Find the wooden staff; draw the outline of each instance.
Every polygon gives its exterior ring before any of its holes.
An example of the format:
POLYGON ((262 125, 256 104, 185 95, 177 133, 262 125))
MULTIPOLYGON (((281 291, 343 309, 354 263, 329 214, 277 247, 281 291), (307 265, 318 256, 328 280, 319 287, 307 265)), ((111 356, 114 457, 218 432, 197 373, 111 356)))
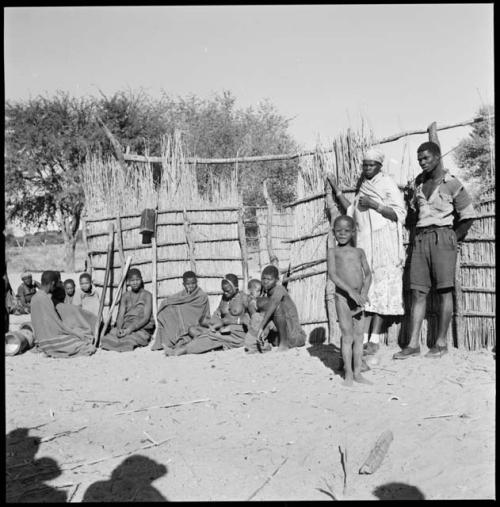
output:
POLYGON ((128 256, 126 260, 125 266, 122 271, 121 277, 119 282, 115 296, 111 305, 107 316, 100 334, 98 343, 96 343, 96 347, 100 345, 100 340, 105 333, 111 321, 114 309, 120 298, 124 282, 125 282, 128 270, 132 261, 132 257, 128 256))
POLYGON ((153 315, 155 323, 155 328, 152 339, 154 341, 156 337, 158 329, 158 322, 157 318, 158 306, 157 299, 158 295, 157 286, 157 244, 156 240, 157 228, 157 209, 155 210, 154 225, 154 231, 151 239, 152 241, 152 285, 153 307, 153 315))
POLYGON ((241 251, 242 266, 243 274, 243 287, 245 291, 248 284, 249 271, 248 260, 248 252, 246 239, 245 230, 243 219, 243 207, 238 212, 238 225, 239 239, 241 251))
POLYGON ((104 307, 107 288, 110 274, 113 255, 114 237, 114 224, 110 223, 108 226, 108 246, 106 262, 106 268, 103 285, 103 289, 99 305, 96 326, 94 330, 93 345, 97 345, 99 337, 100 327, 104 307))
MULTIPOLYGON (((328 275, 325 288, 325 296, 327 309, 329 333, 328 334, 328 342, 340 347, 340 335, 333 332, 336 328, 337 316, 335 304, 335 285, 328 275)), ((325 201, 328 211, 330 228, 327 240, 327 249, 335 249, 335 239, 332 230, 334 220, 339 213, 335 205, 332 188, 327 179, 325 179, 325 188, 326 192, 325 201)))

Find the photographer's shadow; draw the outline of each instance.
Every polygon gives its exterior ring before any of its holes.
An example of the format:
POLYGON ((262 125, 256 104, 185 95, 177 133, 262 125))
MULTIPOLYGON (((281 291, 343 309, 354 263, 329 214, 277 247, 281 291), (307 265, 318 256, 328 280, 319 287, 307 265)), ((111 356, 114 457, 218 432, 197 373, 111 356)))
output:
POLYGON ((17 428, 6 435, 6 449, 7 453, 6 466, 6 503, 63 503, 67 501, 66 493, 44 483, 59 477, 62 473, 56 461, 49 457, 45 457, 35 460, 41 441, 40 437, 29 436, 29 428, 17 428))
POLYGON ((106 481, 98 481, 88 487, 81 502, 164 502, 168 500, 150 483, 167 474, 167 467, 147 457, 140 455, 134 455, 127 458, 113 471, 110 479, 106 481))
POLYGON ((343 376, 344 371, 343 366, 343 362, 341 350, 339 347, 333 344, 326 344, 326 330, 322 327, 318 327, 311 331, 309 338, 309 346, 307 350, 311 356, 316 357, 328 368, 336 375, 343 376))

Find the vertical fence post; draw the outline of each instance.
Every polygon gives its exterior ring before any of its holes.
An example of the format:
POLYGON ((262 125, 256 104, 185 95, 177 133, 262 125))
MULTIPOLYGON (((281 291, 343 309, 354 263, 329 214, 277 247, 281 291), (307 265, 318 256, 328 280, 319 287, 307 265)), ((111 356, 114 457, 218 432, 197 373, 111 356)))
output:
POLYGON ((152 237, 152 286, 153 308, 153 315, 155 323, 155 328, 152 340, 153 342, 156 336, 158 329, 157 310, 158 312, 157 291, 157 209, 155 209, 154 220, 154 229, 152 237))
POLYGON ((238 232, 241 252, 242 260, 243 287, 243 290, 246 290, 248 285, 249 272, 248 259, 248 252, 246 238, 243 216, 244 212, 243 205, 238 211, 238 232))
POLYGON ((272 232, 273 218, 274 206, 270 197, 267 186, 268 181, 266 177, 263 183, 263 193, 267 206, 267 230, 266 239, 267 247, 269 258, 269 263, 279 268, 279 259, 275 254, 273 250, 272 241, 272 232))
POLYGON ((88 272, 92 277, 92 261, 91 257, 90 252, 87 235, 87 224, 86 217, 82 217, 82 238, 84 245, 88 265, 86 267, 85 271, 88 272))
POLYGON ((191 270, 196 272, 196 264, 194 247, 194 243, 192 238, 191 229, 191 224, 188 217, 186 209, 183 210, 184 230, 185 234, 186 242, 188 246, 188 251, 190 262, 191 270))
POLYGON ((123 246, 122 232, 121 221, 121 216, 119 212, 118 212, 116 217, 117 229, 116 233, 117 235, 117 242, 119 253, 121 266, 123 267, 125 264, 125 258, 123 246))
POLYGON ((455 301, 454 324, 456 343, 458 348, 463 349, 465 346, 465 336, 463 312, 463 297, 461 279, 461 247, 459 246, 457 254, 455 273, 455 284, 454 297, 455 301))

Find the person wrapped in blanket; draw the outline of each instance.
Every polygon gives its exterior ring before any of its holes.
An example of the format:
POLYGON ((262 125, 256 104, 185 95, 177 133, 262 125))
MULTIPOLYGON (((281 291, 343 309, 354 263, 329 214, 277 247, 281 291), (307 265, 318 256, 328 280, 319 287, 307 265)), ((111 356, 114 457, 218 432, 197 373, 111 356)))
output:
POLYGON ((223 294, 219 305, 211 318, 189 328, 190 341, 184 345, 178 346, 172 349, 165 349, 166 356, 189 354, 197 354, 219 349, 227 349, 240 347, 244 346, 245 335, 249 324, 248 297, 245 293, 239 291, 237 275, 227 273, 220 283, 223 294))
POLYGON ((149 291, 145 290, 140 270, 132 268, 128 270, 127 279, 127 283, 131 289, 123 294, 121 299, 116 323, 116 327, 112 328, 110 332, 104 335, 101 341, 101 349, 120 352, 132 351, 137 347, 143 347, 149 344, 155 326, 152 308, 152 295, 149 291))

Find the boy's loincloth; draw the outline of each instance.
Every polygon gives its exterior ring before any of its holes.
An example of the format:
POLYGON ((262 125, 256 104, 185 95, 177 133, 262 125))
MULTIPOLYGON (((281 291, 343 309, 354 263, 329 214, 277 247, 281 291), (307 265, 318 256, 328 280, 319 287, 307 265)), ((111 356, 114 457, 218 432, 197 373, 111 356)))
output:
POLYGON ((335 299, 340 302, 344 302, 350 310, 352 316, 358 315, 361 312, 363 312, 363 307, 359 305, 353 300, 348 296, 347 292, 337 287, 335 294, 335 299))

